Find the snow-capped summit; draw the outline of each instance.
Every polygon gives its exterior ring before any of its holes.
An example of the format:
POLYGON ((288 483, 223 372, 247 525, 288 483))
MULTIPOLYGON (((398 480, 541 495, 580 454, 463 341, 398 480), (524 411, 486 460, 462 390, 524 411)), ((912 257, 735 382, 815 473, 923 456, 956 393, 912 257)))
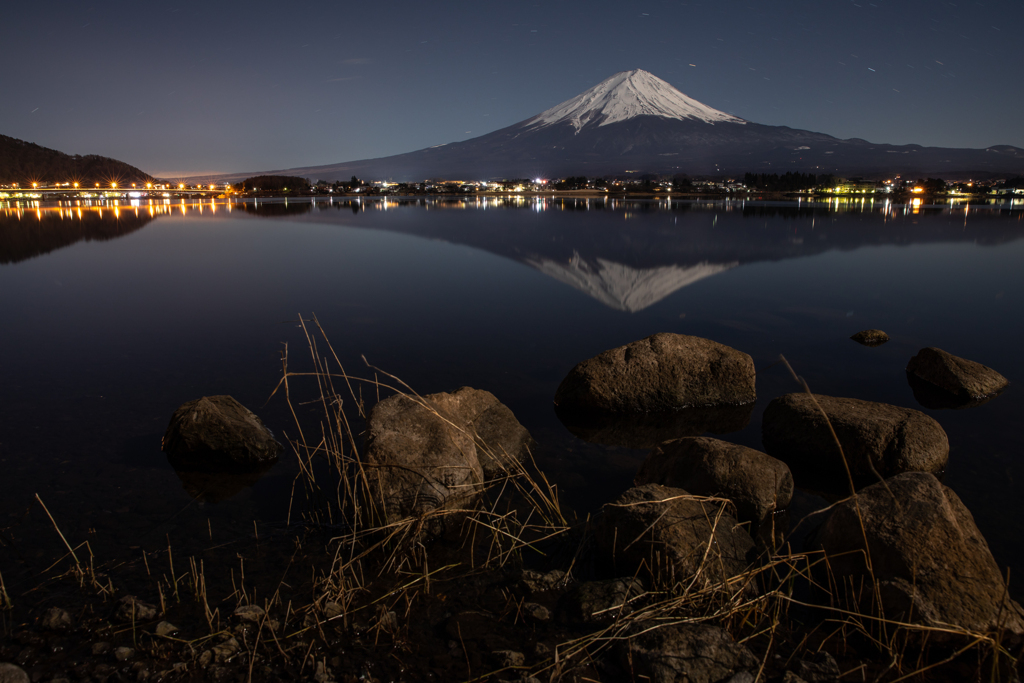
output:
MULTIPOLYGON (((267 171, 263 174, 302 176, 322 180, 348 179, 352 176, 412 181, 434 178, 480 179, 549 178, 584 175, 591 177, 638 177, 642 174, 736 176, 747 172, 770 173, 799 172, 803 173, 871 176, 883 173, 902 173, 906 177, 994 174, 1019 174, 1024 167, 1024 150, 1003 145, 982 150, 877 144, 858 139, 842 140, 826 134, 782 126, 764 125, 727 114, 690 98, 665 81, 643 70, 619 72, 589 90, 541 113, 479 137, 433 146, 400 155, 328 165, 267 171)), ((222 175, 223 180, 240 180, 256 173, 222 175)))
POLYGON ((687 96, 665 81, 646 71, 637 69, 618 73, 579 95, 543 112, 525 123, 527 127, 544 127, 564 122, 570 122, 577 131, 591 123, 604 126, 639 116, 653 116, 679 120, 694 119, 709 123, 725 122, 745 124, 744 120, 709 107, 687 96))

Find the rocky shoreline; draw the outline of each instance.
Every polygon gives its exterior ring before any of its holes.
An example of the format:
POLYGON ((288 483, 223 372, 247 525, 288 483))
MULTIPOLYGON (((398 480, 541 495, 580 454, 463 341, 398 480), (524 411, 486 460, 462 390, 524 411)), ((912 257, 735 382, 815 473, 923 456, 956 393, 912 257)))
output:
MULTIPOLYGON (((142 553, 142 560, 99 567, 74 555, 40 593, 8 596, 0 645, 0 682, 312 680, 317 681, 670 681, 814 683, 843 680, 1017 680, 1024 635, 1024 610, 1007 595, 1006 583, 965 505, 939 480, 949 457, 949 442, 939 422, 914 409, 803 391, 773 398, 763 416, 764 452, 701 435, 750 416, 757 377, 750 356, 707 339, 660 333, 583 361, 568 374, 554 397, 558 414, 578 436, 644 445, 651 450, 628 490, 588 519, 572 518, 531 458, 532 437, 491 393, 471 388, 423 396, 400 391, 367 410, 352 396, 324 393, 321 432, 287 441, 303 466, 295 485, 306 492, 303 523, 261 540, 225 544, 204 557, 176 558, 172 550, 142 553), (834 505, 790 527, 786 512, 796 486, 827 492, 834 505), (358 436, 351 426, 358 418, 367 426, 358 436), (341 406, 356 406, 351 421, 341 406)), ((208 397, 181 406, 163 439, 169 458, 230 478, 273 463, 281 446, 256 416, 229 397, 208 397)), ((907 373, 960 407, 974 408, 1006 388, 1007 381, 991 369, 936 349, 924 349, 908 364, 907 373)), ((285 372, 284 393, 299 375, 285 372)), ((318 364, 317 377, 332 377, 330 368, 318 364)))

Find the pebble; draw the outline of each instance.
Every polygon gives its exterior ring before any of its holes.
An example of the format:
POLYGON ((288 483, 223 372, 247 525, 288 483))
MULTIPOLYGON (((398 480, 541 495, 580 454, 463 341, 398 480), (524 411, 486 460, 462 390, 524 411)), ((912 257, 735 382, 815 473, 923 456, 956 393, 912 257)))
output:
POLYGON ((119 661, 124 661, 134 657, 135 653, 134 649, 127 647, 122 646, 114 649, 114 654, 115 658, 119 661))
POLYGON ((167 621, 161 621, 156 627, 156 635, 165 637, 172 635, 178 632, 178 627, 167 621))

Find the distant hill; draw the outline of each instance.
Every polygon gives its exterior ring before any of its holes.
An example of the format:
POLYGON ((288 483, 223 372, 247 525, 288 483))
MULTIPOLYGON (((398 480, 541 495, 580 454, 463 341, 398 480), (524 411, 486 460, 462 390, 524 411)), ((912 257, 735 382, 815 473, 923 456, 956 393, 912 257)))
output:
POLYGON ((6 136, 0 135, 0 183, 18 183, 22 185, 29 185, 34 182, 42 184, 77 182, 84 185, 99 183, 107 186, 112 182, 125 183, 154 181, 153 177, 137 168, 121 161, 97 155, 70 155, 29 142, 6 136))

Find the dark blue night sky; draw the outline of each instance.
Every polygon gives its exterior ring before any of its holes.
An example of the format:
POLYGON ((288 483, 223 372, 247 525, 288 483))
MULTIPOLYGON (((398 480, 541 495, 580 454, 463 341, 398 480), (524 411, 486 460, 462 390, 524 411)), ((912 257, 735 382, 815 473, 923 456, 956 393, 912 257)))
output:
POLYGON ((204 3, 42 2, 6 6, 0 28, 3 96, 0 100, 0 133, 71 153, 96 153, 119 158, 156 175, 277 169, 390 155, 481 135, 527 118, 576 95, 618 71, 643 68, 707 105, 758 123, 782 125, 885 143, 972 147, 1008 144, 1024 147, 1024 39, 1024 3, 1019 0, 964 1, 908 0, 826 0, 590 2, 400 2, 204 3))

